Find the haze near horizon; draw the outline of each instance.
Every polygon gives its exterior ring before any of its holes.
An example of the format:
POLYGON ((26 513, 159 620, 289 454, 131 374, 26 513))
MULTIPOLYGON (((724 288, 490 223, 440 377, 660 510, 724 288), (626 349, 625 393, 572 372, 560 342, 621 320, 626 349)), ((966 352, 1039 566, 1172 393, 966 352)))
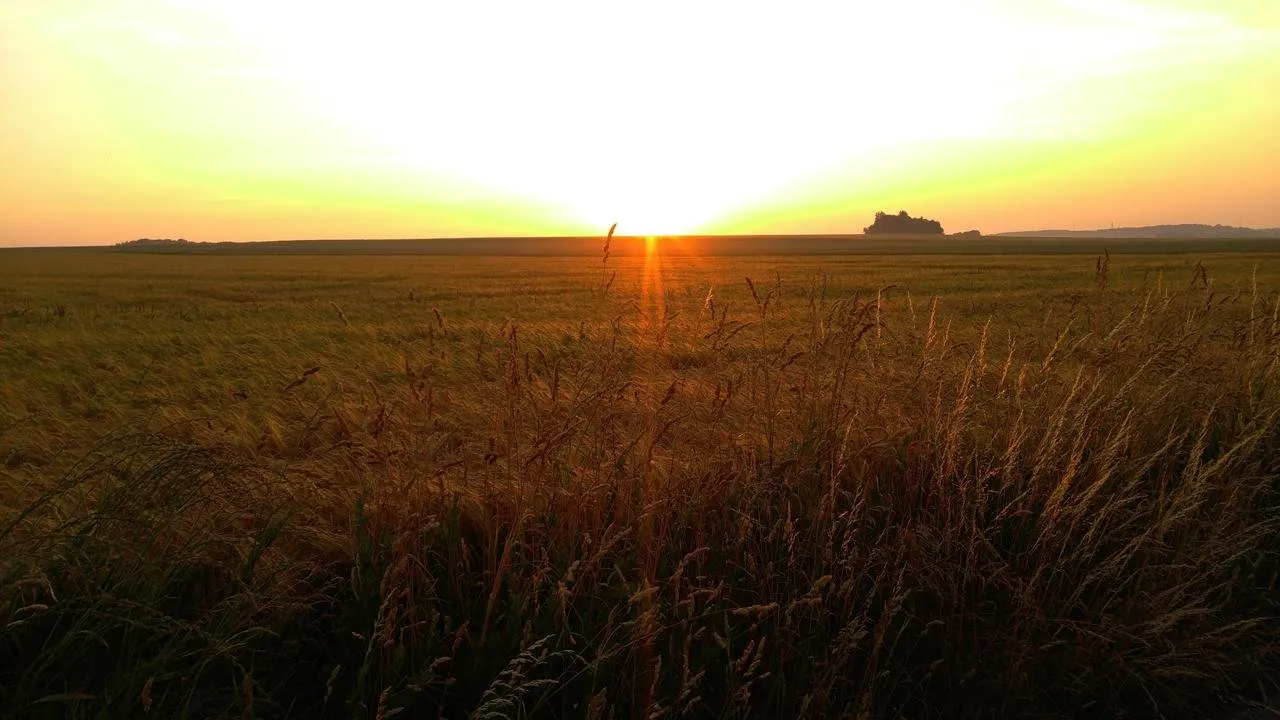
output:
POLYGON ((0 0, 0 133, 7 145, 0 177, 0 245, 106 244, 147 236, 209 241, 316 238, 583 234, 601 232, 615 221, 625 234, 858 232, 877 210, 906 210, 941 220, 948 231, 1000 231, 1187 223, 1280 227, 1280 94, 1280 6, 1270 0, 1169 0, 906 1, 886 8, 809 1, 771 8, 743 3, 329 3, 174 0, 55 0, 39 3, 0 0))

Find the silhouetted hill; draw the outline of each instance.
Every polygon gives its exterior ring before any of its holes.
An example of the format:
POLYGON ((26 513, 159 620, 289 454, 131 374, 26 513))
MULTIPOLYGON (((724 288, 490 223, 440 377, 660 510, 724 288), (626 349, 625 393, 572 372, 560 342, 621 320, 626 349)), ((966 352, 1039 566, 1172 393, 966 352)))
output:
MULTIPOLYGON (((658 238, 657 247, 662 254, 675 257, 835 255, 971 255, 1000 254, 1097 255, 1103 252, 1149 254, 1226 252, 1280 252, 1280 236, 1219 238, 1181 237, 1106 238, 1084 235, 1064 237, 983 236, 977 233, 952 235, 925 234, 915 235, 711 235, 666 236, 658 238)), ((532 256, 587 257, 598 263, 601 255, 602 236, 565 236, 557 237, 486 237, 464 238, 308 240, 249 242, 134 242, 95 248, 64 248, 68 251, 206 255, 294 254, 299 255, 381 255, 532 256)), ((610 257, 642 257, 650 246, 646 237, 615 235, 610 248, 610 257)), ((22 252, 17 249, 2 252, 22 252)))
POLYGON ((1280 228, 1266 228, 1260 229, 1218 225, 1191 224, 1175 224, 1089 230, 1081 231, 1056 229, 997 233, 996 236, 1015 237, 1048 237, 1067 238, 1071 237, 1096 238, 1280 238, 1280 228))

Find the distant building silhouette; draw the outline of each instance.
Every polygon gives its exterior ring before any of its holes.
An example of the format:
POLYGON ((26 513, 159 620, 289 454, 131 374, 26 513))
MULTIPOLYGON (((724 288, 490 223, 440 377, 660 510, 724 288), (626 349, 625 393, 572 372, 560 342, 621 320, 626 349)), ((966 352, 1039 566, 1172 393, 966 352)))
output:
POLYGON ((945 234, 942 225, 936 220, 912 217, 904 210, 895 215, 891 215, 883 212, 877 212, 873 224, 863 229, 865 234, 945 234))

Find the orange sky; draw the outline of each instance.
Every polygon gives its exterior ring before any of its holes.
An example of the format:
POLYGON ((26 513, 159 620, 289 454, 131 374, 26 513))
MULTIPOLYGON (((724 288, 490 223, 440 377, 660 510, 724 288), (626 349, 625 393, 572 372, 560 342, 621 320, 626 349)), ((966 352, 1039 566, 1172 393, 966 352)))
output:
POLYGON ((1280 227, 1280 1, 1258 0, 908 0, 892 3, 810 2, 440 2, 245 0, 0 0, 0 245, 102 244, 143 237, 231 240, 597 233, 616 221, 620 232, 858 232, 880 209, 938 217, 949 231, 1095 227, 1191 222, 1280 227))

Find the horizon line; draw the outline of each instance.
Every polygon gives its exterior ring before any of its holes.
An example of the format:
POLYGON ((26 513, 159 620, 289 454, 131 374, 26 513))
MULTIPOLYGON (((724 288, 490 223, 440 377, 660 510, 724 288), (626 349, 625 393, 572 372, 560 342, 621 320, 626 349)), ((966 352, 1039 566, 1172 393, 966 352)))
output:
MULTIPOLYGON (((1200 223, 1165 223, 1150 225, 1114 227, 1079 230, 1060 228, 1050 228, 1004 231, 987 234, 976 229, 956 232, 931 234, 921 233, 869 233, 861 232, 838 233, 690 233, 634 234, 616 233, 612 236, 615 240, 630 239, 743 239, 766 238, 843 239, 847 240, 864 238, 933 239, 980 235, 985 238, 996 237, 1027 237, 1037 239, 1069 238, 1080 235, 1182 227, 1192 227, 1256 233, 1280 232, 1280 227, 1256 227, 1200 223)), ((602 240, 608 233, 590 234, 512 235, 505 234, 374 237, 300 237, 246 240, 192 240, 184 238, 139 238, 111 243, 63 245, 31 244, 0 245, 0 249, 83 249, 124 247, 140 241, 210 246, 217 245, 247 245, 305 243, 393 242, 472 241, 498 240, 602 240)), ((1178 239, 1213 239, 1212 235, 1196 237, 1151 235, 1149 239, 1169 240, 1178 239)), ((1145 239, 1149 236, 1133 236, 1125 239, 1145 239)))

